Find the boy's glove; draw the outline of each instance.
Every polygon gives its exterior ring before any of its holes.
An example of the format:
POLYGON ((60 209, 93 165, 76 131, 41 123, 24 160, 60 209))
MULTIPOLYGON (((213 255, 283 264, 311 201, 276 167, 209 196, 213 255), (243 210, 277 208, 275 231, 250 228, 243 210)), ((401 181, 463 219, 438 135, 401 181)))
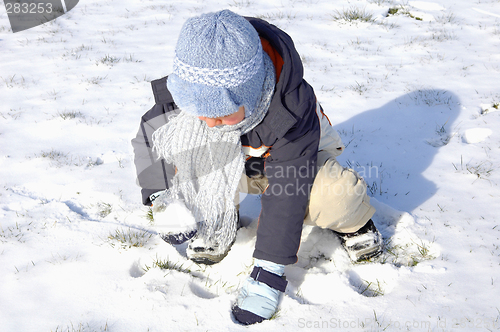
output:
POLYGON ((181 244, 192 238, 197 232, 197 225, 194 217, 187 207, 185 205, 183 200, 177 199, 174 200, 166 198, 165 192, 164 192, 152 199, 152 211, 155 229, 163 240, 170 244, 176 245, 181 244))
POLYGON ((240 289, 236 304, 232 310, 235 317, 239 322, 247 325, 261 322, 265 319, 270 319, 277 310, 281 293, 285 291, 287 282, 283 275, 284 273, 284 265, 278 264, 268 261, 255 259, 254 268, 250 276, 245 281, 243 285, 240 289))

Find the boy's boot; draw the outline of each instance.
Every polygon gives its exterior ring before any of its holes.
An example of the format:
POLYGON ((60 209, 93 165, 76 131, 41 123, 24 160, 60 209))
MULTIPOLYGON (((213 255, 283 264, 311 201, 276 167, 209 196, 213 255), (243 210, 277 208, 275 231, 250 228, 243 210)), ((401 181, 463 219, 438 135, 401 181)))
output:
MULTIPOLYGON (((189 243, 186 252, 188 258, 193 261, 200 264, 211 265, 220 262, 227 255, 235 241, 236 235, 235 236, 227 247, 222 247, 218 242, 208 241, 199 236, 194 236, 189 243)), ((238 210, 237 217, 237 229, 241 228, 241 224, 238 210)))
POLYGON ((382 236, 375 226, 371 218, 364 226, 357 231, 352 233, 341 233, 333 231, 340 238, 342 246, 344 247, 352 261, 357 262, 375 257, 381 254, 383 243, 382 236))
POLYGON ((202 237, 195 236, 189 243, 186 252, 188 258, 196 263, 201 264, 210 265, 215 264, 221 261, 227 255, 230 250, 233 243, 234 243, 234 238, 229 246, 225 247, 220 246, 218 242, 205 241, 202 237))
POLYGON ((240 289, 237 301, 232 310, 235 319, 241 323, 246 325, 259 323, 266 319, 270 319, 277 310, 281 294, 285 291, 287 284, 284 274, 284 265, 278 264, 268 261, 255 259, 254 268, 250 276, 245 281, 240 289))

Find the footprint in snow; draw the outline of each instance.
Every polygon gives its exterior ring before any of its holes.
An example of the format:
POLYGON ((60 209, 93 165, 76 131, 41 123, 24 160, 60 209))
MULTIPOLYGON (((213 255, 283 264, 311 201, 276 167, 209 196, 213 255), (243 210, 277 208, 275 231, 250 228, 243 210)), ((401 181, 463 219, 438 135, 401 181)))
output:
POLYGON ((368 297, 382 296, 391 292, 397 284, 399 275, 398 269, 393 264, 364 264, 354 266, 351 270, 347 272, 349 282, 352 288, 361 295, 368 297))

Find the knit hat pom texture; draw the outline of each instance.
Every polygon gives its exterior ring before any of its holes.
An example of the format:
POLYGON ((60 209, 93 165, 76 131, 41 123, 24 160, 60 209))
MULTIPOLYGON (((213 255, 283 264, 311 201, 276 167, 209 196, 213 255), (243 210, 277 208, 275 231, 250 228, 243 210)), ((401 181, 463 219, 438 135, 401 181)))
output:
POLYGON ((246 19, 228 10, 224 10, 216 13, 210 13, 188 19, 183 26, 176 47, 176 58, 174 62, 174 72, 168 77, 167 85, 177 105, 183 110, 193 115, 214 118, 230 115, 238 110, 240 106, 244 106, 246 116, 252 114, 256 104, 262 93, 262 86, 265 75, 262 46, 257 32, 246 19))

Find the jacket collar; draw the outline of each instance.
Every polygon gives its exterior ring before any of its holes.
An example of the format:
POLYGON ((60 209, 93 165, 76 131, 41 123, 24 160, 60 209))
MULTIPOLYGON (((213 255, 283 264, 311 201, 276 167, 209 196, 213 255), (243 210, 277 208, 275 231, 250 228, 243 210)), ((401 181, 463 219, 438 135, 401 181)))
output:
POLYGON ((284 63, 280 75, 277 82, 275 94, 271 102, 270 108, 274 111, 268 113, 263 121, 269 129, 271 129, 278 139, 283 137, 295 124, 297 120, 292 111, 285 106, 282 102, 286 95, 300 86, 303 80, 303 66, 299 55, 290 36, 275 26, 263 20, 257 18, 245 17, 254 27, 262 38, 266 39, 271 45, 280 55, 283 59, 284 63))

